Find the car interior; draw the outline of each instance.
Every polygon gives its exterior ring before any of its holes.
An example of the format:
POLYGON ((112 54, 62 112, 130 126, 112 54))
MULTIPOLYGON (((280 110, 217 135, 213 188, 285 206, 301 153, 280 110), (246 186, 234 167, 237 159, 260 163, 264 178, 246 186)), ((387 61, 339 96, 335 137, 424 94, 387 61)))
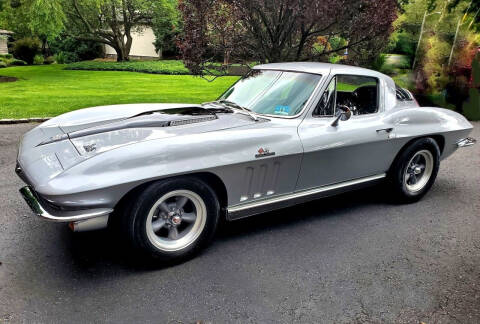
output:
POLYGON ((376 112, 378 108, 378 104, 377 95, 378 91, 376 85, 366 85, 358 88, 352 92, 337 91, 337 107, 340 105, 348 107, 352 111, 353 115, 360 115, 371 114, 376 112))
POLYGON ((314 112, 314 116, 326 116, 339 115, 346 108, 350 109, 353 115, 364 115, 378 112, 378 82, 376 78, 359 76, 349 76, 341 75, 334 78, 325 91, 317 107, 314 112))

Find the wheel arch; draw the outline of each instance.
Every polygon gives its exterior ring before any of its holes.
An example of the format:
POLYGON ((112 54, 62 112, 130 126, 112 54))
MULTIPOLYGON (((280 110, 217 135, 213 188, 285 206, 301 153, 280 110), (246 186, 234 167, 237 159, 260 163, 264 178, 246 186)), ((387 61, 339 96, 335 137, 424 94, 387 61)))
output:
POLYGON ((398 152, 392 162, 389 169, 389 173, 391 170, 393 165, 394 165, 398 158, 411 144, 420 139, 429 138, 433 139, 437 144, 439 148, 440 152, 440 157, 442 156, 445 146, 445 139, 443 135, 435 134, 437 135, 428 135, 424 136, 416 137, 412 139, 405 144, 403 146, 398 152))
POLYGON ((226 187, 224 183, 221 178, 217 175, 211 172, 198 172, 182 175, 169 177, 148 181, 144 183, 138 185, 127 192, 117 203, 114 208, 114 213, 127 207, 128 202, 132 200, 137 195, 147 187, 151 184, 160 181, 170 179, 180 178, 185 177, 193 177, 197 178, 211 186, 212 189, 216 194, 219 201, 222 212, 225 212, 228 202, 228 195, 226 187))

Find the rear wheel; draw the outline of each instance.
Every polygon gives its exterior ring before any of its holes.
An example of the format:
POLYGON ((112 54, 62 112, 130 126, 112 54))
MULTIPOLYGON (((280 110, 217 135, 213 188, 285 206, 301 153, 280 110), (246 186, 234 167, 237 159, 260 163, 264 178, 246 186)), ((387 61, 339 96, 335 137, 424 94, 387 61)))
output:
POLYGON ((418 201, 427 193, 435 181, 439 168, 440 151, 437 142, 430 138, 423 138, 412 143, 405 149, 401 152, 394 162, 390 171, 389 178, 391 187, 397 201, 408 203, 418 201))
POLYGON ((194 177, 184 177, 173 179, 168 179, 151 184, 137 196, 135 202, 125 210, 123 226, 131 244, 135 249, 150 258, 166 261, 177 261, 191 257, 210 242, 214 234, 219 218, 220 205, 214 191, 203 181, 194 177))

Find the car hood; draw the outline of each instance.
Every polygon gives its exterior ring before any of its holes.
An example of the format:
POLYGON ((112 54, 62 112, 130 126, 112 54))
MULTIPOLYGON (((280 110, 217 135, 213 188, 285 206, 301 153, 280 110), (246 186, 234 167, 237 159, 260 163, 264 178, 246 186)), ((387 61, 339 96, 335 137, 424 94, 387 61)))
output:
POLYGON ((19 150, 19 162, 23 168, 30 166, 47 171, 43 173, 35 172, 37 176, 50 178, 90 157, 123 146, 141 142, 162 139, 168 140, 171 136, 185 136, 228 129, 250 125, 255 122, 248 116, 242 113, 235 113, 231 110, 215 105, 169 104, 133 104, 131 105, 107 106, 84 109, 68 113, 52 119, 38 126, 24 135, 19 150))

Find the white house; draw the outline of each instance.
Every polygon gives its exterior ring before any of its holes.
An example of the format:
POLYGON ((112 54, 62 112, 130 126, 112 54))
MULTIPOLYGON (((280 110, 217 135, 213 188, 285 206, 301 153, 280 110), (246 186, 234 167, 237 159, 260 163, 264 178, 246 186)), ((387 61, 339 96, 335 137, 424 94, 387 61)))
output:
MULTIPOLYGON (((132 45, 130 53, 130 57, 137 58, 159 58, 159 53, 155 49, 153 44, 155 40, 155 36, 153 30, 147 27, 140 32, 132 32, 132 39, 133 37, 132 45)), ((105 49, 105 54, 110 57, 116 57, 116 53, 114 49, 106 44, 105 49)))

